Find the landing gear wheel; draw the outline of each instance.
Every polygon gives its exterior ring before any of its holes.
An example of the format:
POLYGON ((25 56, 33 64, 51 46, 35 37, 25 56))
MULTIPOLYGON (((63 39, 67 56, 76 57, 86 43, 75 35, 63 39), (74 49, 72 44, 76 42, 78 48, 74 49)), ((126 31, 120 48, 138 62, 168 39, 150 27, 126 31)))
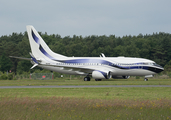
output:
POLYGON ((90 77, 84 77, 84 81, 90 81, 90 77))
POLYGON ((148 81, 148 79, 146 78, 144 78, 144 81, 148 81))

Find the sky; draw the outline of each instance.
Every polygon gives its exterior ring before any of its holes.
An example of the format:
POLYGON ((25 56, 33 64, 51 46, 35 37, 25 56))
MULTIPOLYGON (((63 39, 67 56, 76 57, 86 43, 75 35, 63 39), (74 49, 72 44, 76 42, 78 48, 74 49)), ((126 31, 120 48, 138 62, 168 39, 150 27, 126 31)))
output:
POLYGON ((171 0, 0 0, 0 36, 5 35, 11 35, 13 32, 18 33, 24 33, 26 30, 26 25, 33 25, 37 31, 49 34, 56 34, 61 35, 61 37, 69 36, 71 37, 74 35, 86 37, 86 36, 97 35, 99 36, 104 35, 108 36, 113 35, 122 37, 128 35, 136 36, 140 34, 151 34, 160 32, 171 33, 171 0))

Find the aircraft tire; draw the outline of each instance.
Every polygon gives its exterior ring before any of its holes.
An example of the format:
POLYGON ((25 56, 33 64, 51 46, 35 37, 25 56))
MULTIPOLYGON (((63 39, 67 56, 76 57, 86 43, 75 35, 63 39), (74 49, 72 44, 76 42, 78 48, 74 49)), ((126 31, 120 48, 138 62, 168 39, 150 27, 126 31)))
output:
POLYGON ((84 81, 90 81, 90 77, 84 77, 84 81))
POLYGON ((91 77, 86 77, 88 78, 88 81, 92 80, 89 78, 91 77))
POLYGON ((146 78, 144 78, 144 81, 148 81, 148 79, 146 78))

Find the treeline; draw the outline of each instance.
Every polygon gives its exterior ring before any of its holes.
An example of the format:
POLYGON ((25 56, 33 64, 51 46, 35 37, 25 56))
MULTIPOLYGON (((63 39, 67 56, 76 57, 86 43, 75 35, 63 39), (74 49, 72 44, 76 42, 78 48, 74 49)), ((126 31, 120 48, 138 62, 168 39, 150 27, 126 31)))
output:
MULTIPOLYGON (((99 57, 100 54, 103 53, 108 57, 115 57, 120 56, 131 57, 135 57, 146 58, 154 61, 164 67, 165 67, 165 71, 169 71, 171 68, 171 34, 162 32, 158 33, 154 33, 151 35, 145 35, 139 34, 138 36, 134 36, 128 35, 130 36, 116 37, 115 35, 105 36, 106 35, 100 36, 96 36, 94 35, 85 37, 73 35, 73 37, 67 36, 62 38, 60 35, 56 34, 48 35, 47 33, 43 33, 39 32, 42 37, 48 45, 53 51, 66 56, 85 57, 99 57)), ((0 37, 0 71, 4 72, 8 70, 20 74, 24 72, 34 72, 34 70, 39 69, 38 67, 30 71, 32 64, 28 61, 21 60, 10 58, 8 56, 13 56, 30 57, 29 52, 31 51, 27 34, 27 32, 22 33, 11 33, 13 34, 8 36, 6 35, 0 37)))

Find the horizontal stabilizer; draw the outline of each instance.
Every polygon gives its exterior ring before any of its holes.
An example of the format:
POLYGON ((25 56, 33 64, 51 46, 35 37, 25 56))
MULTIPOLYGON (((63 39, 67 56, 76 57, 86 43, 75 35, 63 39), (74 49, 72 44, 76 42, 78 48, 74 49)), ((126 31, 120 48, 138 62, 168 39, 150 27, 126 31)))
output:
POLYGON ((15 58, 25 60, 31 61, 33 59, 29 58, 19 57, 14 56, 10 56, 8 57, 15 58))
POLYGON ((35 64, 29 69, 32 69, 38 65, 39 64, 35 64))

